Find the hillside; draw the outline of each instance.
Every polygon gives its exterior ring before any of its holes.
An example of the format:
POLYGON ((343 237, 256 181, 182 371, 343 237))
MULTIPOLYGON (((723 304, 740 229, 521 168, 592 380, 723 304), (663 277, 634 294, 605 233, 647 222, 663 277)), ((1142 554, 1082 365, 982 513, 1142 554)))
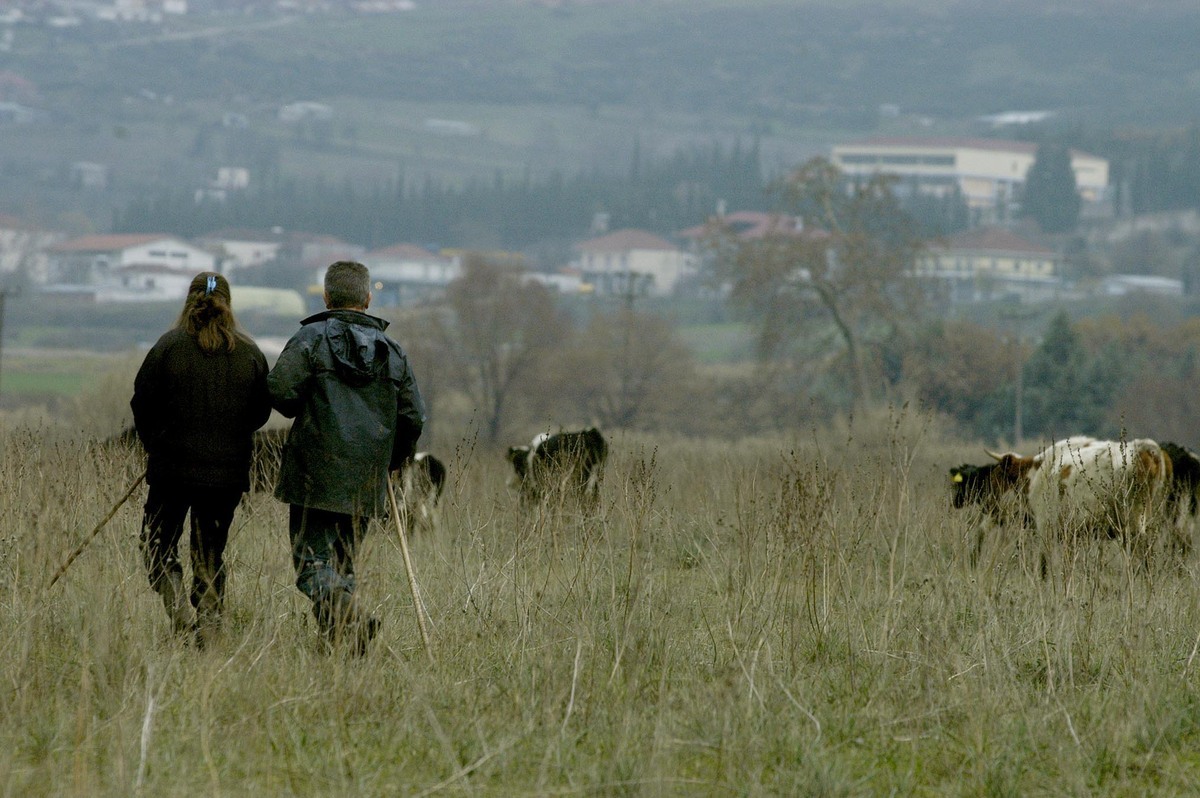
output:
POLYGON ((879 131, 977 132, 977 116, 1009 110, 1049 110, 1062 125, 1171 127, 1190 123, 1200 102, 1200 71, 1193 54, 1200 35, 1200 9, 1183 3, 1053 5, 910 2, 843 4, 709 1, 681 3, 425 3, 404 14, 283 16, 266 12, 193 15, 156 26, 86 23, 73 28, 17 26, 10 51, 0 53, 0 70, 33 83, 35 122, 3 125, 8 210, 82 211, 94 217, 126 197, 165 184, 202 185, 222 163, 248 164, 256 180, 275 175, 361 181, 388 178, 465 180, 473 176, 627 168, 634 147, 651 156, 697 142, 760 139, 767 168, 778 168, 848 137, 879 131), (69 165, 78 159, 103 163, 112 171, 106 196, 72 194, 69 165), (277 114, 282 104, 315 101, 332 108, 332 120, 311 124, 283 124, 277 114))

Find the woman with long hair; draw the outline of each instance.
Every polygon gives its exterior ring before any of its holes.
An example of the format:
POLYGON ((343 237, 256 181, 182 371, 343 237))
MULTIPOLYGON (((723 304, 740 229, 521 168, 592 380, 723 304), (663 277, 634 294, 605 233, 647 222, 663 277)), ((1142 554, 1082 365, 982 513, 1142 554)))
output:
POLYGON ((148 454, 147 495, 140 544, 151 587, 160 594, 175 633, 202 645, 220 626, 226 576, 223 556, 235 511, 243 493, 248 490, 254 432, 264 424, 270 415, 266 360, 258 346, 238 327, 232 309, 230 285, 223 275, 203 271, 192 280, 178 322, 151 347, 136 375, 131 403, 136 431, 148 454), (190 514, 191 590, 185 593, 178 547, 185 519, 190 514))

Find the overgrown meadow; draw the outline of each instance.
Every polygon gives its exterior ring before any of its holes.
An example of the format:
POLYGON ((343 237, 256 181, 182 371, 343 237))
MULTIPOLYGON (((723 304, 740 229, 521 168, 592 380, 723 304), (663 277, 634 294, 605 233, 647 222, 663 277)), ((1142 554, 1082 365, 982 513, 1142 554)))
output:
POLYGON ((134 493, 52 588, 48 580, 125 492, 142 467, 136 458, 49 423, 8 421, 0 433, 0 772, 4 795, 878 795, 1133 795, 1190 793, 1200 781, 1200 605, 1195 588, 1196 560, 1137 572, 1112 541, 1084 547, 1069 566, 1043 582, 1014 533, 989 536, 977 567, 969 564, 974 519, 948 507, 946 473, 950 465, 987 459, 977 442, 947 440, 933 421, 907 410, 893 410, 786 437, 725 442, 613 435, 601 506, 591 515, 563 502, 519 513, 502 454, 467 440, 444 455, 452 473, 438 528, 413 530, 409 549, 430 623, 432 663, 423 649, 395 528, 378 523, 359 556, 360 597, 384 619, 383 633, 364 658, 322 652, 306 602, 292 585, 284 507, 267 494, 248 495, 233 525, 226 633, 204 651, 176 643, 142 570, 136 543, 144 488, 134 493))

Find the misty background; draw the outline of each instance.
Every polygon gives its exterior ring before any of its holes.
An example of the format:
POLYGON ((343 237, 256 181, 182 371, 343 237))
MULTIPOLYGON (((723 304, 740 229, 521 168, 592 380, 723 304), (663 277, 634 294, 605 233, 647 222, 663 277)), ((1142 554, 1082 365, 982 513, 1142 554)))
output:
MULTIPOLYGON (((331 236, 364 252, 404 242, 474 258, 458 295, 395 315, 435 394, 461 419, 490 405, 486 426, 494 437, 550 418, 709 434, 761 430, 844 412, 864 401, 915 401, 990 439, 1031 434, 1078 426, 1115 434, 1136 422, 1200 440, 1200 427, 1172 408, 1196 387, 1193 274, 1200 266, 1200 58, 1200 9, 1188 2, 853 2, 743 0, 547 2, 229 2, 120 0, 114 4, 12 0, 0 17, 0 214, 64 237, 106 233, 162 233, 192 240, 232 227, 331 236), (776 187, 805 161, 828 156, 833 146, 874 136, 998 138, 1084 151, 1109 161, 1107 200, 1052 232, 1023 217, 1008 226, 1061 256, 1064 277, 1082 285, 1112 274, 1166 277, 1185 285, 1180 296, 1074 294, 1053 303, 1014 309, 1013 298, 961 306, 932 300, 895 327, 861 316, 862 363, 851 363, 823 308, 799 308, 782 335, 796 347, 764 347, 767 319, 753 303, 735 301, 738 275, 724 274, 672 298, 560 296, 533 287, 503 299, 510 315, 550 304, 565 332, 549 341, 512 328, 513 340, 540 341, 513 374, 508 398, 484 390, 470 365, 483 355, 456 349, 473 296, 495 296, 494 268, 553 274, 569 263, 579 242, 606 230, 638 229, 671 239, 722 211, 786 211, 776 187), (600 386, 578 391, 581 362, 619 387, 607 410, 588 404, 600 386), (1089 397, 1077 418, 1055 417, 1053 397, 1068 389, 1089 397), (1138 400, 1150 379, 1166 375, 1177 385, 1158 407, 1138 400), (610 340, 613 362, 597 364, 596 340, 610 340), (630 329, 652 351, 640 360, 630 348, 630 329)), ((175 318, 178 303, 88 308, 45 297, 15 270, 6 277, 5 371, 0 407, 59 401, 73 389, 22 380, 19 351, 52 348, 123 351, 151 340, 175 318)), ((972 228, 962 208, 909 202, 904 209, 926 242, 972 228)), ((306 264, 279 263, 266 283, 304 292, 313 279, 306 264)), ((246 314, 242 319, 256 336, 287 336, 299 318, 246 314)))

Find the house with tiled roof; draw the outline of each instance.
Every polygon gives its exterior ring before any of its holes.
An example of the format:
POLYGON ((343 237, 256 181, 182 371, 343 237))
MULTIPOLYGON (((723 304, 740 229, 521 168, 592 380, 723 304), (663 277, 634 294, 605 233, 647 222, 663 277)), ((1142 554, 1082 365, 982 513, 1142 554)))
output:
POLYGON ((222 273, 229 275, 240 269, 254 267, 275 260, 287 237, 281 229, 263 230, 225 228, 196 238, 195 242, 200 246, 211 251, 218 257, 222 273))
POLYGON ((918 257, 914 270, 915 276, 938 281, 949 290, 950 298, 955 301, 975 301, 1011 296, 1027 300, 1049 299, 1059 294, 1062 284, 1060 273, 1061 258, 1056 251, 1026 239, 1011 230, 1000 228, 977 228, 951 237, 944 242, 930 247, 918 257))
POLYGON ((576 245, 577 256, 569 266, 581 273, 584 283, 591 285, 597 294, 626 296, 631 295, 664 296, 672 294, 682 279, 696 275, 697 257, 665 239, 646 231, 634 229, 623 229, 581 242, 576 245))
POLYGON ((47 288, 55 292, 91 296, 97 301, 121 301, 182 299, 188 283, 198 272, 215 270, 217 263, 213 254, 172 235, 157 233, 91 235, 65 240, 46 248, 49 275, 47 288))
POLYGON ((409 243, 399 243, 388 247, 368 252, 362 256, 362 262, 369 268, 373 285, 373 301, 376 306, 390 307, 415 305, 437 300, 445 295, 446 286, 463 275, 461 259, 458 255, 449 256, 433 252, 421 246, 409 243))
POLYGON ((774 212, 750 211, 737 211, 711 217, 705 224, 696 226, 680 231, 677 235, 684 239, 699 242, 717 229, 724 229, 738 238, 744 240, 760 239, 768 235, 797 234, 803 231, 804 227, 802 220, 795 216, 774 212))

